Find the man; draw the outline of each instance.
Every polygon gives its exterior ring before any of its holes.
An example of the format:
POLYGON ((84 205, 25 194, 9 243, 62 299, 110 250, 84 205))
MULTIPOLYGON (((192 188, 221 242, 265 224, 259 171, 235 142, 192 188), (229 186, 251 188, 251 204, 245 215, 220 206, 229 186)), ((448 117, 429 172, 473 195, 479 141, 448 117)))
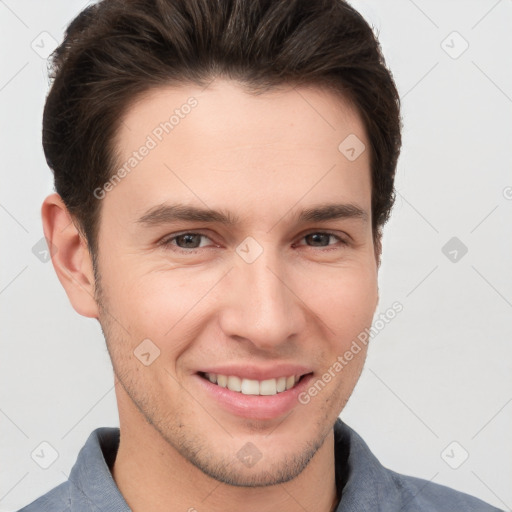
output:
POLYGON ((394 202, 393 182, 401 143, 399 97, 370 26, 347 4, 340 1, 172 0, 106 0, 83 11, 72 23, 54 57, 54 81, 45 106, 42 143, 58 191, 44 201, 42 212, 45 235, 54 251, 52 262, 76 312, 100 321, 114 369, 121 429, 94 430, 80 454, 68 481, 26 507, 24 511, 262 511, 490 511, 496 509, 471 496, 383 468, 359 436, 338 418, 359 379, 367 351, 367 339, 361 335, 370 327, 377 305, 382 230, 394 202))

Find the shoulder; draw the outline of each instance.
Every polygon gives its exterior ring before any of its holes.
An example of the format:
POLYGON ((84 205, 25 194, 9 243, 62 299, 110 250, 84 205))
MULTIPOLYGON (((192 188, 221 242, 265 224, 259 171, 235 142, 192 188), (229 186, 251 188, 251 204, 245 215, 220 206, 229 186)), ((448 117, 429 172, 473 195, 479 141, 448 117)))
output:
POLYGON ((66 481, 56 487, 26 506, 19 510, 18 512, 67 512, 71 510, 70 502, 69 481, 66 481))
POLYGON ((454 512, 498 512, 502 512, 493 506, 475 497, 440 484, 416 477, 400 474, 386 468, 383 468, 389 475, 401 496, 401 500, 403 504, 402 512, 421 512, 425 511, 454 512))
POLYGON ((93 431, 80 451, 76 461, 71 470, 68 480, 55 487, 48 492, 17 512, 98 512, 98 510, 129 510, 112 477, 110 467, 117 453, 120 433, 118 428, 101 427, 93 431))
POLYGON ((372 510, 383 512, 503 512, 473 496, 427 480, 398 473, 382 465, 362 438, 339 418, 335 425, 335 450, 338 467, 337 471, 340 476, 341 498, 342 507, 338 508, 339 512, 363 510, 372 510))

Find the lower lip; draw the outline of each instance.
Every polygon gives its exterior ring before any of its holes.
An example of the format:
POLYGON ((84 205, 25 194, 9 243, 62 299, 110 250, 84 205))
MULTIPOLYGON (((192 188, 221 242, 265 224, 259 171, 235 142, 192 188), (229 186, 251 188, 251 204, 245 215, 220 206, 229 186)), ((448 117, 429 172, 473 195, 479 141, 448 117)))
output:
POLYGON ((285 414, 299 404, 298 395, 306 389, 314 374, 309 374, 303 377, 294 387, 289 390, 272 395, 263 396, 261 395, 246 395, 242 393, 232 391, 212 383, 198 374, 193 375, 205 391, 222 407, 229 412, 235 415, 249 419, 268 420, 277 418, 285 414))

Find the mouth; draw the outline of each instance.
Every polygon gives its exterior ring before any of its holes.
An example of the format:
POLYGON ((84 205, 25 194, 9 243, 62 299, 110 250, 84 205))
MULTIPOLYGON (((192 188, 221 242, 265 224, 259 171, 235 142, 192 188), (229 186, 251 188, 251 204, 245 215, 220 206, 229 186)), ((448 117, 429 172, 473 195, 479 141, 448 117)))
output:
POLYGON ((284 416, 301 403, 298 397, 307 389, 314 377, 314 373, 310 369, 291 364, 265 369, 239 365, 230 367, 210 369, 204 369, 194 374, 200 392, 205 394, 214 404, 235 417, 261 421, 272 421, 284 416))
POLYGON ((312 372, 300 375, 279 376, 280 377, 263 380, 259 380, 244 378, 237 376, 203 372, 198 372, 198 375, 211 383, 234 392, 246 395, 273 396, 290 390, 298 386, 301 381, 313 373, 312 372))

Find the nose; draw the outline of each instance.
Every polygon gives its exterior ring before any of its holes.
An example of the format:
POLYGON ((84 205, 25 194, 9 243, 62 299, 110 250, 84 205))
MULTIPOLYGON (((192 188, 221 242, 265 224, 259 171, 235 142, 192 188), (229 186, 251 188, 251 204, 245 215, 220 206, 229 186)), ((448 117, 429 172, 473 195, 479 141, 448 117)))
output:
POLYGON ((305 329, 307 309, 303 300, 293 290, 298 287, 294 275, 276 252, 267 249, 253 263, 247 263, 235 253, 235 267, 230 271, 224 284, 222 306, 220 310, 220 326, 226 336, 250 343, 260 350, 274 351, 287 344, 299 333, 305 329))

